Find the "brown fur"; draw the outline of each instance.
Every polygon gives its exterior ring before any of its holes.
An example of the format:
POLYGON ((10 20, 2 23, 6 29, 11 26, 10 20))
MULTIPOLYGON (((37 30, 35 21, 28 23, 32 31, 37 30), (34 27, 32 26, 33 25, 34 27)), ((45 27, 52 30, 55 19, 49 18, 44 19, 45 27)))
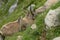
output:
POLYGON ((28 25, 32 25, 34 21, 35 20, 33 20, 29 18, 25 17, 21 20, 20 25, 18 21, 10 22, 9 23, 2 26, 1 31, 3 35, 11 35, 17 32, 19 32, 20 28, 22 29, 20 30, 25 30, 27 26, 28 25))
POLYGON ((17 21, 11 22, 9 22, 9 23, 2 26, 1 31, 3 35, 11 35, 17 32, 19 32, 20 28, 22 29, 20 30, 25 30, 27 26, 28 25, 32 25, 34 21, 31 19, 25 17, 21 20, 21 24, 20 25, 17 21))
POLYGON ((16 22, 11 22, 2 26, 1 31, 3 34, 4 35, 11 35, 19 31, 19 26, 18 22, 14 21, 16 22))
POLYGON ((44 4, 44 5, 40 7, 35 10, 37 15, 37 13, 41 13, 50 8, 52 7, 50 6, 52 6, 59 2, 60 0, 47 0, 44 4))
MULTIPOLYGON (((1 30, 0 31, 1 34, 5 36, 9 36, 13 34, 22 30, 25 30, 28 25, 32 25, 34 22, 33 16, 34 17, 32 14, 34 13, 28 12, 27 13, 24 18, 20 17, 20 18, 13 22, 10 22, 2 26, 1 30)), ((32 12, 33 12, 33 11, 32 10, 32 12)))

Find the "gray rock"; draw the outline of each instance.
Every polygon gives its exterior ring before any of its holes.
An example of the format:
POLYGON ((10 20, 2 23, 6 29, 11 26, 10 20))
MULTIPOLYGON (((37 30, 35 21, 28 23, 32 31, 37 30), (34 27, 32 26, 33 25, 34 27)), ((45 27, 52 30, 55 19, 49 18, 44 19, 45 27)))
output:
POLYGON ((57 37, 52 40, 60 40, 60 37, 57 37))
POLYGON ((0 40, 3 40, 2 36, 0 34, 0 40))
POLYGON ((23 36, 20 36, 20 34, 17 38, 17 40, 22 40, 23 36))
POLYGON ((0 1, 0 9, 4 3, 3 1, 0 1))
POLYGON ((10 14, 15 10, 17 6, 18 0, 16 0, 16 2, 10 7, 8 13, 9 11, 9 15, 10 14))
POLYGON ((45 23, 47 26, 47 28, 55 27, 60 25, 60 22, 58 16, 60 13, 59 14, 60 10, 60 7, 54 10, 50 10, 47 14, 45 18, 45 23))

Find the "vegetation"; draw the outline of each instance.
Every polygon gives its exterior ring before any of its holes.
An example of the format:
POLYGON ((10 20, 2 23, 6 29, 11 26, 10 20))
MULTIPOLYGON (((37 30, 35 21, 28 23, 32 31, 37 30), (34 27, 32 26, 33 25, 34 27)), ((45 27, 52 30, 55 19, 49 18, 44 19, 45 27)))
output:
MULTIPOLYGON (((15 10, 11 15, 8 15, 8 12, 9 8, 13 3, 14 2, 16 1, 14 0, 10 0, 10 2, 5 1, 3 5, 0 9, 0 28, 5 24, 9 22, 11 22, 17 19, 19 18, 17 17, 24 16, 25 13, 23 8, 27 6, 33 1, 33 5, 34 3, 36 5, 35 9, 36 9, 41 6, 47 1, 45 0, 19 0, 18 5, 18 6, 15 10)), ((38 37, 41 36, 42 31, 45 26, 44 21, 44 19, 45 17, 48 12, 48 10, 47 10, 41 14, 36 16, 36 18, 35 22, 37 26, 38 27, 34 30, 31 29, 30 26, 24 31, 16 33, 14 35, 6 37, 6 39, 4 40, 16 40, 18 35, 22 35, 23 36, 23 40, 38 40, 38 37)), ((55 37, 60 36, 60 27, 58 27, 58 28, 50 30, 47 31, 47 35, 46 36, 47 40, 51 40, 55 37)), ((56 3, 58 4, 53 5, 50 9, 54 9, 58 7, 59 5, 60 7, 60 2, 56 3)))

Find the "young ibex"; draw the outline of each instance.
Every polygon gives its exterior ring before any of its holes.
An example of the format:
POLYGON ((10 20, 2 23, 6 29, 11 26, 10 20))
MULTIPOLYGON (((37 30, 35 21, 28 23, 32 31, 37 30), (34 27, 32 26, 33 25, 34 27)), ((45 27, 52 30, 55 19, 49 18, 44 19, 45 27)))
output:
POLYGON ((28 12, 23 19, 21 16, 18 20, 17 20, 13 22, 10 22, 2 26, 1 31, 0 29, 0 34, 1 38, 0 36, 1 40, 3 39, 4 40, 5 36, 9 36, 13 34, 22 30, 26 29, 27 25, 32 25, 34 22, 34 18, 33 9, 31 12, 32 7, 31 6, 29 11, 28 9, 28 12))
POLYGON ((35 10, 37 15, 37 13, 41 13, 50 8, 52 7, 50 6, 52 6, 59 2, 60 0, 47 0, 44 4, 44 5, 40 7, 35 10))

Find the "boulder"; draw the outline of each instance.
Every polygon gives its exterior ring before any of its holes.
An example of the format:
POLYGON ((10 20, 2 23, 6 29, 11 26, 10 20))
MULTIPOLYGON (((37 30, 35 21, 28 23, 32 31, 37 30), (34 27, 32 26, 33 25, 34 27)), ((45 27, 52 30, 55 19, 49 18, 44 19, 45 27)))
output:
POLYGON ((46 28, 49 28, 59 26, 60 24, 59 16, 60 12, 60 6, 59 8, 52 10, 49 11, 46 16, 45 19, 46 28))
POLYGON ((60 40, 60 37, 57 37, 52 40, 60 40))

